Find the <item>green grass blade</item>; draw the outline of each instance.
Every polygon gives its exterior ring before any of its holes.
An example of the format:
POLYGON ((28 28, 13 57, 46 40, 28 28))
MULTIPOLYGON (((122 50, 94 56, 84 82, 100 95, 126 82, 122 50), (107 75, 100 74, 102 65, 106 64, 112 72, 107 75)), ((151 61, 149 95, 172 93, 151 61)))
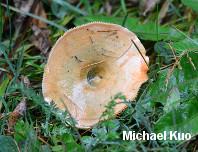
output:
POLYGON ((149 66, 141 52, 135 42, 131 39, 132 43, 133 43, 140 54, 144 60, 144 61, 149 69, 149 66))
POLYGON ((175 29, 186 37, 193 42, 198 46, 198 43, 194 40, 192 39, 180 30, 174 26, 173 26, 175 29))
POLYGON ((157 10, 156 23, 156 28, 157 36, 156 34, 157 38, 157 45, 158 59, 158 66, 160 71, 160 59, 159 56, 160 58, 159 47, 159 43, 158 42, 159 40, 158 35, 159 37, 158 32, 159 34, 158 30, 159 32, 158 27, 158 2, 157 5, 157 10))
POLYGON ((92 13, 92 10, 90 5, 90 1, 86 0, 83 0, 85 7, 86 11, 90 14, 92 13))
POLYGON ((1 124, 0 122, 0 128, 1 126, 0 131, 0 135, 2 135, 5 128, 5 126, 4 126, 6 122, 6 116, 8 112, 9 114, 9 109, 7 104, 4 98, 0 95, 0 99, 4 105, 5 109, 5 113, 4 111, 5 115, 5 117, 3 117, 3 120, 1 124))
MULTIPOLYGON (((22 11, 11 6, 9 6, 9 10, 10 9, 16 12, 21 13, 26 15, 37 19, 47 23, 48 24, 49 24, 62 30, 67 31, 67 29, 53 22, 38 16, 33 14, 22 11)), ((6 5, 2 3, 0 4, 4 7, 6 7, 6 5)))
POLYGON ((127 13, 123 21, 122 25, 124 28, 128 15, 127 13))
POLYGON ((120 0, 121 4, 121 6, 125 15, 127 14, 126 3, 125 5, 125 0, 120 0))
POLYGON ((1 4, 0 6, 0 42, 1 42, 3 30, 3 14, 1 4))
POLYGON ((193 10, 198 13, 198 1, 196 0, 181 0, 182 3, 187 6, 193 10))
POLYGON ((1 43, 0 44, 0 48, 2 51, 6 59, 6 61, 10 67, 14 75, 15 75, 15 70, 7 55, 5 50, 1 43))
POLYGON ((53 2, 54 2, 61 5, 62 6, 67 8, 75 12, 79 12, 78 13, 85 16, 89 14, 88 13, 77 8, 73 6, 67 2, 60 0, 53 0, 53 2))
POLYGON ((141 52, 135 42, 131 39, 132 43, 133 43, 140 54, 147 66, 149 70, 152 75, 153 77, 153 75, 152 71, 151 71, 149 66, 141 52))
POLYGON ((181 18, 182 22, 184 22, 183 18, 180 14, 176 8, 172 3, 170 0, 167 0, 169 4, 172 8, 175 13, 181 18))
POLYGON ((7 13, 9 20, 9 40, 10 38, 9 45, 9 49, 10 53, 9 51, 10 54, 12 52, 13 54, 13 50, 11 46, 12 40, 12 25, 11 27, 12 24, 11 19, 10 10, 7 8, 9 8, 8 1, 9 0, 5 1, 8 3, 6 5, 7 9, 7 13))
POLYGON ((22 67, 22 63, 25 51, 24 46, 23 44, 23 50, 22 48, 21 54, 18 61, 16 69, 16 72, 15 79, 16 77, 15 81, 19 75, 21 67, 22 67))

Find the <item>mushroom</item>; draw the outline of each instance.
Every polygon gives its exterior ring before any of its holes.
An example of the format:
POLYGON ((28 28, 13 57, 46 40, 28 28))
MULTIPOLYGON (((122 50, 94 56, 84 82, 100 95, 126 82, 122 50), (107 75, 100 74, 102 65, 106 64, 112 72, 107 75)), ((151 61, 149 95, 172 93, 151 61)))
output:
MULTIPOLYGON (((144 60, 141 55, 142 54, 148 64, 149 60, 145 53, 145 49, 135 34, 131 32, 127 29, 119 25, 99 22, 93 22, 75 28, 68 31, 60 38, 58 40, 52 49, 47 63, 45 69, 43 78, 42 89, 45 101, 49 103, 53 100, 59 109, 64 110, 68 109, 72 117, 76 120, 78 128, 89 128, 98 122, 108 103, 111 97, 120 92, 132 101, 134 100, 142 83, 143 83, 148 79, 147 74, 148 68, 144 60), (132 42, 132 39, 142 53, 140 54, 132 42)), ((115 115, 118 114, 127 107, 123 102, 115 105, 115 115)), ((115 102, 120 102, 119 100, 115 102)))

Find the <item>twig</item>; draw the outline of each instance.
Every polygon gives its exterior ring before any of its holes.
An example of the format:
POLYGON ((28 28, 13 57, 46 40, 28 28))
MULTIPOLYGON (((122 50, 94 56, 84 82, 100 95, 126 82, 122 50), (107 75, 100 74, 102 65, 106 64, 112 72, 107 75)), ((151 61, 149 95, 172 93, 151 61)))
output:
POLYGON ((38 135, 38 139, 44 143, 50 148, 51 148, 51 146, 39 136, 38 135))

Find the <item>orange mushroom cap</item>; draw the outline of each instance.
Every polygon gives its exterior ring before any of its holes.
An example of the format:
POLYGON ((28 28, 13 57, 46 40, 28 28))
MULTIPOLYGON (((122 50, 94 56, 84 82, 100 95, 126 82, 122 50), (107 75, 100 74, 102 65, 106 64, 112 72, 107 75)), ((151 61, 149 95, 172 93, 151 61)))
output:
MULTIPOLYGON (((119 25, 99 22, 94 22, 77 27, 68 31, 60 38, 58 40, 52 49, 46 66, 43 78, 42 89, 45 101, 49 103, 53 100, 61 110, 66 110, 64 103, 71 114, 71 115, 77 122, 77 128, 89 128, 98 122, 102 114, 105 110, 105 105, 107 105, 111 97, 120 92, 128 98, 128 99, 133 100, 136 96, 141 85, 143 83, 148 79, 147 74, 148 69, 146 64, 131 40, 135 42, 147 62, 149 62, 148 58, 145 54, 145 49, 137 37, 127 29, 119 25)), ((126 104, 122 103, 115 106, 115 114, 119 113, 126 108, 126 104)))

